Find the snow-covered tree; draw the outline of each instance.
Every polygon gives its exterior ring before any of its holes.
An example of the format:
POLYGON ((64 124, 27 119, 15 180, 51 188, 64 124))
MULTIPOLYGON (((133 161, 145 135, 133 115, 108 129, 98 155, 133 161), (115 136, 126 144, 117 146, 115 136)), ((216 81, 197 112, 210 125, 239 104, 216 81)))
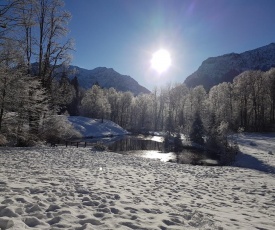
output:
POLYGON ((268 100, 265 100, 269 102, 270 111, 269 112, 270 120, 269 118, 270 123, 275 124, 275 68, 273 68, 271 69, 265 73, 266 82, 264 87, 265 87, 266 90, 267 88, 268 100))
POLYGON ((203 123, 201 118, 198 111, 197 113, 196 111, 195 116, 195 117, 191 127, 190 134, 189 136, 191 141, 196 143, 202 145, 204 144, 204 140, 203 137, 205 133, 203 123))
POLYGON ((125 127, 125 128, 129 126, 131 110, 131 106, 133 98, 133 94, 130 92, 123 92, 125 93, 120 93, 119 102, 119 108, 116 109, 119 109, 119 114, 120 120, 119 124, 123 127, 125 127))
POLYGON ((243 73, 234 78, 233 83, 233 87, 235 99, 237 103, 237 107, 236 108, 239 114, 240 126, 243 127, 248 128, 249 110, 250 104, 249 106, 250 100, 249 102, 250 92, 250 91, 249 70, 243 73))
POLYGON ((103 120, 110 112, 110 105, 107 99, 107 97, 104 93, 102 89, 97 85, 93 85, 91 89, 87 90, 87 91, 84 97, 81 102, 81 114, 88 117, 94 118, 98 118, 103 120))
POLYGON ((74 116, 78 116, 79 114, 79 108, 81 100, 81 92, 78 80, 79 79, 75 76, 70 82, 70 83, 72 86, 75 93, 73 98, 72 99, 71 103, 68 106, 68 111, 70 115, 74 116))
POLYGON ((57 143, 63 140, 68 140, 76 138, 80 138, 82 137, 80 133, 76 130, 75 130, 73 126, 68 120, 66 116, 62 115, 53 115, 47 117, 41 126, 39 132, 40 137, 50 143, 57 143))
POLYGON ((18 7, 21 3, 22 0, 11 0, 9 1, 1 1, 0 8, 0 42, 1 44, 2 40, 6 40, 7 36, 13 28, 16 23, 17 25, 17 23, 14 19, 13 10, 18 7))
POLYGON ((233 120, 233 95, 232 84, 230 83, 225 82, 211 88, 209 93, 208 102, 208 109, 210 114, 214 114, 216 123, 220 123, 222 121, 229 122, 227 123, 232 124, 233 120))
POLYGON ((51 87, 51 83, 55 76, 55 71, 58 67, 68 63, 70 60, 70 56, 68 53, 72 48, 72 40, 63 41, 68 31, 67 26, 68 22, 71 17, 70 13, 63 9, 64 3, 62 0, 36 0, 34 8, 35 16, 35 20, 38 26, 37 46, 36 49, 38 54, 37 58, 38 62, 38 66, 37 75, 41 78, 43 86, 48 89, 51 87))
POLYGON ((132 115, 132 127, 136 130, 150 130, 151 128, 152 123, 150 122, 149 109, 152 105, 149 95, 143 94, 142 94, 135 97, 132 104, 132 111, 131 109, 132 115))
POLYGON ((52 95, 51 100, 52 98, 52 102, 51 104, 56 106, 56 111, 61 114, 67 111, 69 105, 73 100, 76 96, 76 92, 73 86, 70 82, 68 78, 64 76, 62 76, 60 80, 57 82, 58 81, 53 81, 52 86, 52 95))
POLYGON ((115 122, 118 123, 119 123, 119 112, 118 107, 119 109, 120 94, 113 88, 109 88, 107 94, 107 98, 110 105, 110 119, 115 122))

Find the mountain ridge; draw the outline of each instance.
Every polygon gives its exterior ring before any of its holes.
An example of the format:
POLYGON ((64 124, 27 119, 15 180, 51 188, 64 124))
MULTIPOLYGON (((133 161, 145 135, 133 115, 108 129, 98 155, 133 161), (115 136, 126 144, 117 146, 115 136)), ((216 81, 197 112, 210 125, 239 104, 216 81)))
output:
POLYGON ((127 75, 123 75, 117 72, 112 68, 102 67, 98 67, 90 70, 76 66, 72 65, 68 68, 73 71, 73 74, 70 74, 69 77, 71 79, 75 77, 75 75, 78 79, 79 84, 82 88, 86 89, 90 88, 94 84, 98 83, 101 87, 105 88, 109 88, 113 87, 114 88, 118 91, 120 91, 124 92, 129 91, 136 95, 143 93, 150 93, 150 91, 146 88, 142 86, 134 79, 131 76, 127 75))
POLYGON ((222 55, 215 57, 210 57, 203 61, 200 67, 192 74, 187 77, 184 82, 188 87, 194 87, 198 85, 203 85, 207 91, 208 90, 215 85, 224 82, 232 82, 234 78, 241 73, 247 70, 259 70, 266 71, 275 66, 275 43, 271 43, 268 45, 264 46, 251 50, 240 53, 230 53, 222 55))

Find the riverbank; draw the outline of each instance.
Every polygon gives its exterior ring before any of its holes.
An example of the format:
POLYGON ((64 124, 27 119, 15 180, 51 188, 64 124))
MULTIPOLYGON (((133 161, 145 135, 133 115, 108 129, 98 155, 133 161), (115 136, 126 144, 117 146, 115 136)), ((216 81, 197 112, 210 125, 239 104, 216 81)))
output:
MULTIPOLYGON (((0 228, 5 229, 125 229, 259 229, 272 229, 275 224, 275 210, 274 203, 275 185, 274 174, 257 170, 242 167, 214 167, 196 166, 165 163, 155 160, 131 156, 125 156, 108 152, 96 152, 83 148, 65 147, 49 148, 10 148, 0 149, 0 228)), ((274 157, 264 151, 261 161, 267 160, 269 165, 275 165, 274 157)), ((250 156, 257 157, 261 152, 250 156)))

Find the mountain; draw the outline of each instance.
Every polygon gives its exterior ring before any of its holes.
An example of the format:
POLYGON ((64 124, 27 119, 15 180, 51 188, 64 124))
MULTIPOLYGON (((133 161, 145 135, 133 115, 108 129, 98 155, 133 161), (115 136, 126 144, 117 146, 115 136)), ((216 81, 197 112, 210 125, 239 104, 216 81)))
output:
POLYGON ((252 50, 244 52, 239 54, 235 53, 226 54, 221 56, 215 57, 211 57, 204 61, 197 71, 187 77, 184 83, 190 87, 194 87, 202 84, 207 91, 213 86, 223 82, 232 82, 234 78, 241 73, 247 70, 259 70, 266 71, 275 66, 275 43, 271 43, 271 44, 252 50))
POLYGON ((129 91, 133 93, 135 95, 137 95, 141 93, 150 93, 150 91, 144 87, 140 85, 139 84, 138 82, 129 76, 120 74, 111 68, 101 67, 96 68, 92 70, 89 70, 75 66, 70 66, 70 68, 75 73, 70 76, 71 79, 76 76, 77 76, 78 80, 80 86, 86 89, 90 88, 93 84, 98 83, 101 87, 105 88, 109 88, 113 87, 114 88, 118 91, 122 91, 124 92, 129 91))

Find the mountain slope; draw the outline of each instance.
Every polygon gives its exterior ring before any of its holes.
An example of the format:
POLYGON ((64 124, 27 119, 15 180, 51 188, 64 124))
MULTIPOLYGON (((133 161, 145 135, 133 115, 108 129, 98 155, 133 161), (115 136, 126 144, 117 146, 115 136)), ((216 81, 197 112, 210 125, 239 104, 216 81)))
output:
POLYGON ((202 85, 208 90, 213 86, 220 83, 225 82, 232 82, 234 77, 243 72, 247 70, 259 70, 266 71, 275 66, 275 43, 271 43, 271 44, 252 50, 244 52, 239 54, 235 53, 226 54, 221 56, 215 57, 211 57, 204 61, 197 71, 187 77, 184 83, 190 87, 194 87, 198 85, 202 85))
POLYGON ((124 92, 129 91, 136 95, 140 94, 141 93, 150 93, 150 91, 144 87, 140 85, 139 84, 138 82, 129 76, 120 74, 111 68, 101 67, 96 68, 92 70, 89 70, 85 69, 75 66, 70 66, 70 70, 74 70, 75 74, 70 76, 70 78, 77 76, 80 86, 86 89, 90 88, 93 84, 98 83, 101 87, 106 88, 110 88, 112 87, 119 91, 123 91, 124 92))

